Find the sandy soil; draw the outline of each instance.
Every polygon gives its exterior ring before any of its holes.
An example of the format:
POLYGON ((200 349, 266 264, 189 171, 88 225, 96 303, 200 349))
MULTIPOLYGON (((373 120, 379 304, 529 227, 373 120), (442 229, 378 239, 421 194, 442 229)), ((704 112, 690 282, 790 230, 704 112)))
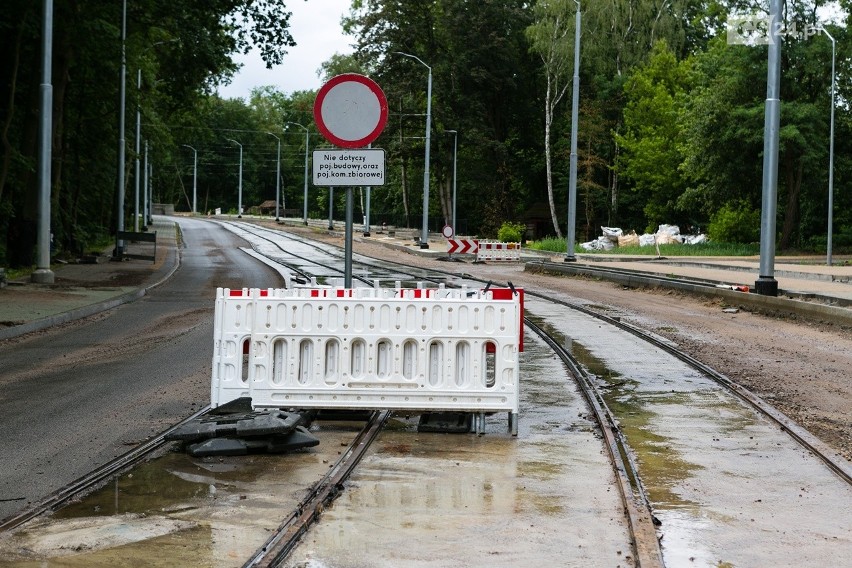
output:
MULTIPOLYGON (((618 314, 626 321, 671 340, 682 350, 747 388, 771 404, 833 448, 848 461, 852 460, 852 355, 852 330, 826 322, 814 322, 782 317, 769 317, 740 309, 736 314, 723 311, 727 306, 718 301, 662 289, 629 289, 617 284, 580 277, 549 276, 524 272, 522 265, 455 263, 442 262, 375 244, 368 239, 355 238, 354 250, 359 254, 457 273, 465 273, 499 282, 511 281, 517 286, 536 291, 549 291, 566 296, 572 301, 608 307, 608 315, 618 314)), ((343 238, 298 227, 297 231, 308 231, 312 238, 343 246, 343 238)))

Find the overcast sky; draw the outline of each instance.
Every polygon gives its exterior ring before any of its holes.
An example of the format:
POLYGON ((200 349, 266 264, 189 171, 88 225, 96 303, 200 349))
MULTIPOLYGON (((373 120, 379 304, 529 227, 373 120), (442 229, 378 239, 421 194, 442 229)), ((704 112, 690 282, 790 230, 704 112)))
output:
POLYGON ((242 98, 248 101, 252 88, 270 85, 285 93, 291 93, 295 91, 318 89, 322 84, 317 72, 321 64, 336 53, 347 54, 353 51, 350 45, 352 38, 343 35, 340 24, 341 17, 348 12, 352 0, 289 0, 286 8, 293 13, 290 19, 290 31, 298 46, 289 48, 282 65, 267 70, 258 52, 252 51, 248 55, 235 58, 243 66, 230 85, 219 88, 219 95, 225 98, 242 98))

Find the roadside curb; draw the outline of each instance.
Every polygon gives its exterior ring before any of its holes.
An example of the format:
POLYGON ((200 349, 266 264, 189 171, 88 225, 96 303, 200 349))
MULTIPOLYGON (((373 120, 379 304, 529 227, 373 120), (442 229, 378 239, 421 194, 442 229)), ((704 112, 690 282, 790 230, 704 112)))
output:
MULTIPOLYGON (((612 281, 629 287, 648 287, 669 288, 704 296, 721 298, 735 305, 747 306, 767 312, 783 312, 818 320, 828 320, 839 324, 852 326, 852 310, 827 304, 742 292, 639 274, 615 274, 611 273, 604 275, 580 265, 559 265, 547 263, 529 263, 524 266, 525 271, 535 273, 570 275, 580 275, 612 281)), ((779 290, 779 294, 798 294, 791 291, 779 290)))
POLYGON ((152 283, 110 299, 77 308, 0 330, 0 341, 10 339, 72 321, 88 317, 101 312, 109 310, 124 304, 133 302, 147 295, 148 291, 160 286, 170 278, 181 265, 180 242, 180 228, 177 223, 173 223, 173 228, 175 232, 175 246, 167 252, 166 264, 172 256, 170 267, 165 274, 158 280, 152 283))

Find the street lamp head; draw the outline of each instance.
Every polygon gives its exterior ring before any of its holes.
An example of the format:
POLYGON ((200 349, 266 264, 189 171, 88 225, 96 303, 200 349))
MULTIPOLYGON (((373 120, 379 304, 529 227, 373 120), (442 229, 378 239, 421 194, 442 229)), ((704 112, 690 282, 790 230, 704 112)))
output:
POLYGON ((429 69, 429 70, 431 74, 431 67, 423 61, 418 57, 414 55, 398 51, 396 51, 391 53, 414 59, 429 69))
POLYGON ((285 123, 285 128, 286 130, 286 125, 292 125, 297 126, 305 130, 306 132, 309 131, 308 128, 303 125, 299 123, 293 122, 289 122, 289 121, 285 123))

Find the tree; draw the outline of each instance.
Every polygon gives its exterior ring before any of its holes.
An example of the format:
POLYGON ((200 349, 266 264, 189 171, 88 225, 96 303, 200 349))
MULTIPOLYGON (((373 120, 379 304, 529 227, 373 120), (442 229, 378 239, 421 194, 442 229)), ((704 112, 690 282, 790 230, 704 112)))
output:
POLYGON ((571 64, 573 60, 574 30, 572 14, 575 5, 567 0, 541 0, 535 4, 535 21, 527 30, 527 36, 531 44, 531 49, 541 57, 546 84, 544 106, 544 145, 548 201, 555 233, 560 240, 562 236, 557 217, 553 190, 551 132, 556 107, 568 89, 569 83, 568 78, 572 71, 571 64))
POLYGON ((648 228, 653 228, 662 223, 679 223, 688 218, 678 206, 678 200, 686 185, 680 167, 683 160, 679 142, 680 134, 679 115, 684 96, 690 86, 691 76, 689 62, 677 62, 673 52, 661 41, 655 45, 648 63, 636 69, 625 86, 627 101, 624 111, 624 133, 615 137, 623 151, 617 166, 622 176, 632 183, 632 190, 641 196, 648 228))
MULTIPOLYGON (((54 4, 54 25, 53 108, 52 228, 58 249, 76 252, 116 228, 116 212, 111 204, 116 194, 118 99, 121 52, 120 28, 123 3, 103 0, 70 0, 54 4)), ((128 32, 125 47, 128 72, 128 111, 132 112, 137 100, 132 78, 140 67, 145 79, 139 101, 143 115, 154 124, 142 132, 146 138, 159 137, 154 150, 167 158, 174 143, 163 125, 176 122, 236 68, 230 54, 256 46, 269 63, 279 62, 293 41, 287 30, 289 18, 284 0, 211 0, 201 3, 178 3, 159 0, 141 0, 127 3, 128 32)), ((3 126, 0 183, 0 259, 15 267, 31 266, 36 237, 35 165, 41 54, 39 48, 41 3, 24 0, 9 0, 0 14, 3 52, 15 55, 0 62, 0 122, 3 126)), ((127 152, 127 172, 136 156, 132 151, 127 152)), ((125 178, 129 188, 132 175, 125 178)))

